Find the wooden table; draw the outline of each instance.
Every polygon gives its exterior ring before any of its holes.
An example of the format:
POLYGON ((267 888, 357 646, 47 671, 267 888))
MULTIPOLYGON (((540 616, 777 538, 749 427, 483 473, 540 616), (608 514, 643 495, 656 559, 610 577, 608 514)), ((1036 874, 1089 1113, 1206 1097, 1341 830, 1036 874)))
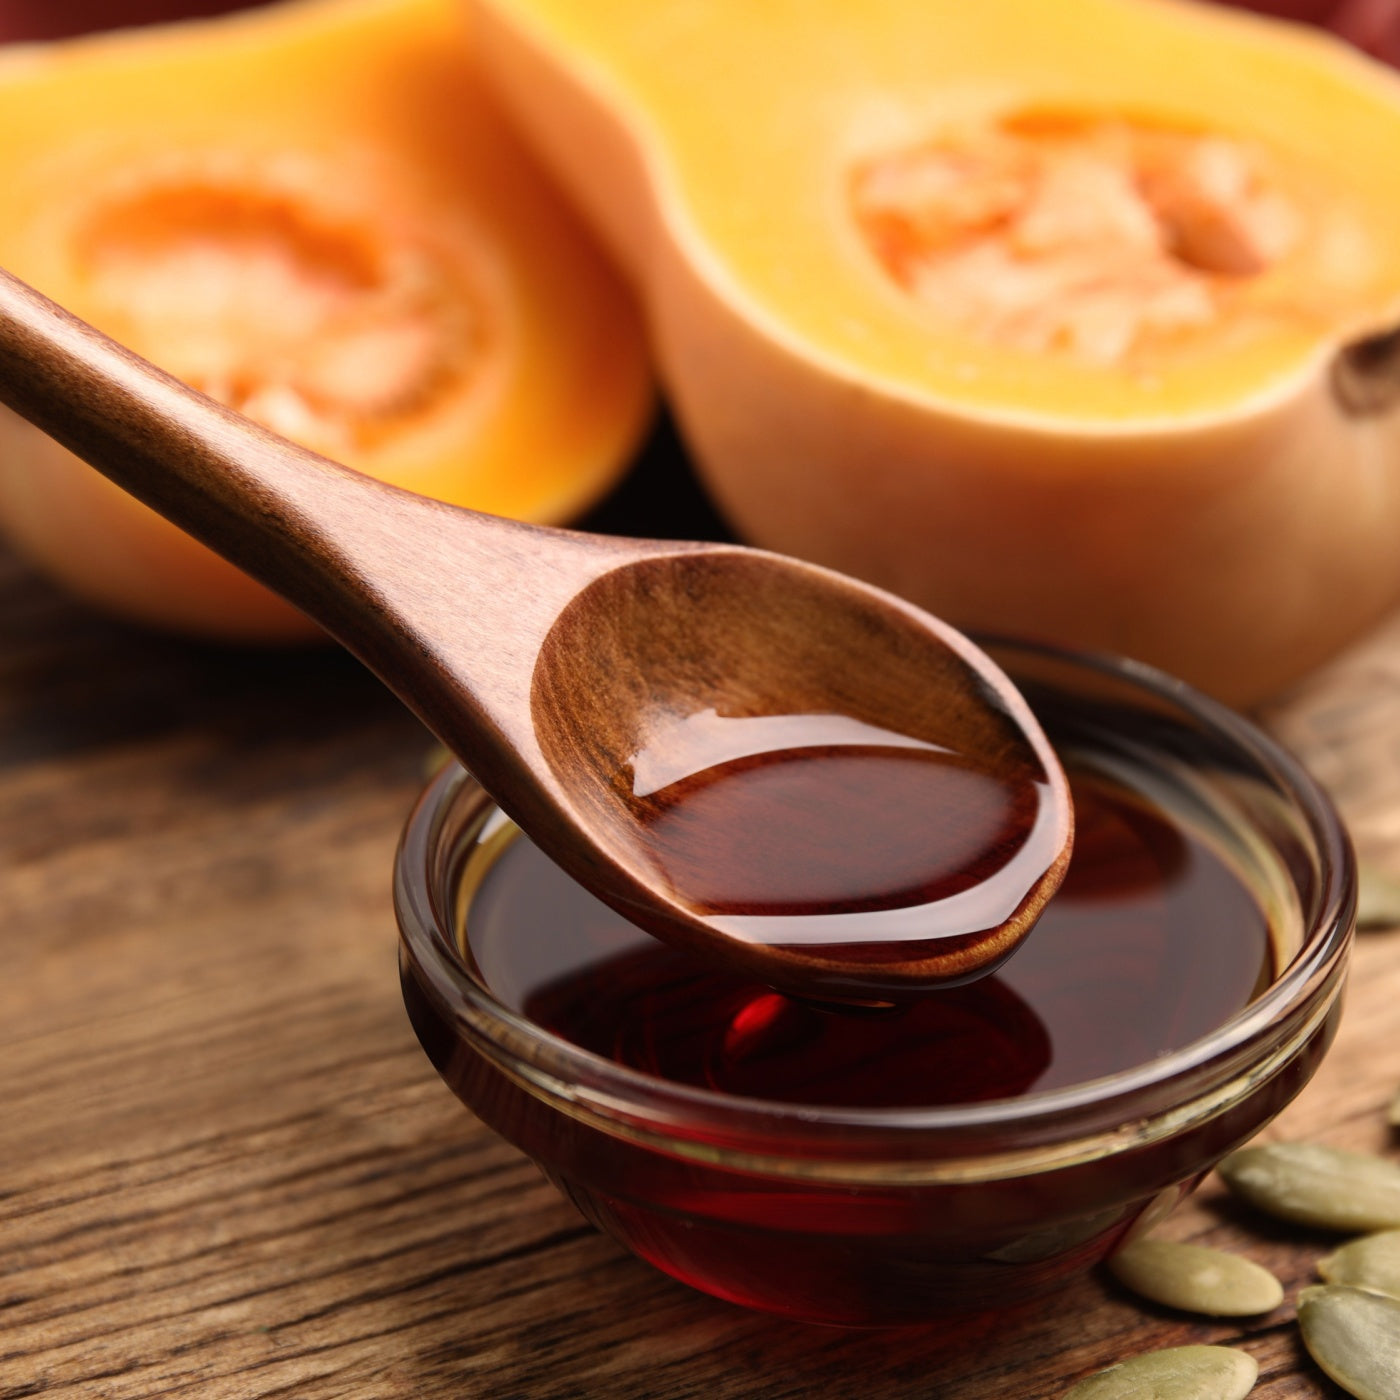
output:
MULTIPOLYGON (((690 1397, 1014 1400, 1056 1396, 1085 1372, 1144 1349, 1199 1340, 1238 1343, 1260 1360, 1262 1398, 1339 1396, 1300 1353, 1289 1309, 1243 1328, 1142 1309, 1094 1277, 1012 1317, 884 1336, 808 1328, 749 1314, 666 1280, 584 1225, 524 1160, 471 1119, 442 1086, 414 1041, 399 1001, 388 881, 394 842, 429 755, 429 739, 358 666, 336 652, 286 654, 215 650, 154 637, 99 619, 0 555, 0 1396, 187 1397, 690 1397)), ((1268 716, 1335 786, 1369 858, 1400 869, 1400 628, 1392 629, 1268 716)), ((1400 1080, 1400 935, 1379 933, 1361 941, 1341 1040, 1320 1077, 1274 1131, 1372 1150, 1390 1147, 1381 1110, 1400 1080)), ((1251 1253, 1300 1288, 1326 1242, 1258 1229, 1209 1186, 1167 1225, 1171 1233, 1251 1253)), ((672 502, 678 520, 708 530, 693 493, 672 502)), ((632 502, 646 519, 663 515, 659 496, 632 502)))

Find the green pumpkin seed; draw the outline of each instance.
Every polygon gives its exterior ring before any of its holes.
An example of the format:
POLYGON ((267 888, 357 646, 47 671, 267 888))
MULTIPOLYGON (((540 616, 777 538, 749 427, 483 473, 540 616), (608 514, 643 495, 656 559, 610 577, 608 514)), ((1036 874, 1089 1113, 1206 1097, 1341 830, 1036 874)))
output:
POLYGON ((1143 1354, 1084 1379, 1067 1392, 1062 1400, 1242 1400, 1254 1386, 1259 1366, 1249 1354, 1227 1347, 1194 1345, 1143 1354))
POLYGON ((1375 866, 1361 861, 1358 867, 1358 898, 1356 924, 1358 931, 1376 931, 1400 927, 1400 882, 1375 866))
POLYGON ((1400 1300, 1351 1286, 1330 1284, 1306 1289, 1299 1297, 1298 1316, 1304 1343, 1315 1361, 1328 1376, 1358 1400, 1400 1400, 1400 1300))
POLYGON ((1121 1283, 1144 1298, 1169 1307, 1210 1316, 1251 1316, 1269 1312, 1283 1302, 1283 1287, 1269 1271, 1248 1259, 1197 1245, 1146 1238, 1127 1245, 1108 1260, 1108 1269, 1121 1283))
POLYGON ((1329 1283, 1348 1284, 1400 1297, 1400 1230, 1391 1230, 1352 1241, 1321 1260, 1318 1265, 1319 1274, 1329 1283))
POLYGON ((1400 1168, 1383 1158, 1310 1143, 1295 1142, 1246 1147, 1225 1158, 1218 1170, 1231 1190, 1261 1210, 1282 1219, 1310 1226, 1355 1233, 1374 1231, 1400 1226, 1400 1168))

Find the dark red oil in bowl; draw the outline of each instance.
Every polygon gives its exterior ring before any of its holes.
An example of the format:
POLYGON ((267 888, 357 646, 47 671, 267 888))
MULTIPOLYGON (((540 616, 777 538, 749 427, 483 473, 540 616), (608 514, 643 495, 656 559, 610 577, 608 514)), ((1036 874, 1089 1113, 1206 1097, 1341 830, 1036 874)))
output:
POLYGON ((1068 876, 1022 949, 997 974, 881 1012, 859 1014, 810 1006, 724 972, 648 937, 582 891, 522 838, 501 853, 475 896, 467 921, 468 954, 486 985, 509 1007, 577 1046, 669 1081, 741 1096, 812 1105, 919 1108, 971 1103, 1071 1085, 1127 1070, 1205 1036, 1249 1003, 1273 978, 1273 949, 1268 920, 1258 901, 1216 850, 1129 791, 1083 774, 1072 780, 1079 833, 1068 876))
POLYGON ((653 941, 572 884, 511 829, 467 778, 445 780, 411 824, 399 868, 405 998, 418 1035, 444 1078, 480 1118, 535 1159, 587 1217, 669 1274, 717 1296, 809 1321, 898 1326, 960 1311, 1010 1306, 1099 1260, 1145 1212, 1167 1208, 1223 1155, 1255 1132, 1300 1090, 1331 1040, 1349 932, 1350 854, 1328 805, 1301 772, 1244 722, 1116 671, 1032 654, 1030 697, 1072 777, 1078 838, 1065 882, 1025 944, 990 977, 861 1015, 802 1003, 653 941), (425 862, 428 893, 408 891, 405 862, 425 862))

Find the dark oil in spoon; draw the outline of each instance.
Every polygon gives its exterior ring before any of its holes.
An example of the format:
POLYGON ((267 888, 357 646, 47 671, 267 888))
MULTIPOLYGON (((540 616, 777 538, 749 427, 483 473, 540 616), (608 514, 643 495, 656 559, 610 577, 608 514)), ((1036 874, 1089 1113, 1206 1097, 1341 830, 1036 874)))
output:
POLYGON ((1061 853, 1066 834, 1052 788, 1033 751, 1020 745, 991 762, 839 715, 807 714, 729 718, 708 711, 677 723, 663 750, 636 754, 630 775, 645 847, 660 879, 713 926, 740 941, 785 949, 813 948, 857 967, 857 977, 878 980, 880 963, 908 963, 980 943, 1016 916, 1061 853))

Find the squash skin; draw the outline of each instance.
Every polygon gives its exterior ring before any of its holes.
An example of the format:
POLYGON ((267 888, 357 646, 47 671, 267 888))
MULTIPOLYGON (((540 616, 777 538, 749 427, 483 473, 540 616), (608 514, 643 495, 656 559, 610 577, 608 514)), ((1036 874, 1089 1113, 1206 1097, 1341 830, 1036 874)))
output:
MULTIPOLYGON (((466 294, 483 330, 459 383, 347 451, 308 443, 373 476, 458 504, 546 523, 566 522, 605 492, 625 469, 654 409, 653 385, 642 320, 629 290, 501 115, 477 73, 468 23, 452 0, 296 0, 228 17, 12 49, 0 56, 0 176, 7 189, 7 218, 0 223, 0 262, 76 313, 161 362, 158 330, 142 342, 141 308, 105 301, 85 261, 84 241, 101 235, 103 210, 147 189, 208 184, 288 202, 335 230, 361 231, 387 258, 420 256, 466 294)), ((134 620, 196 635, 251 642, 307 640, 322 635, 303 615, 192 541, 8 412, 0 423, 0 526, 21 551, 82 597, 134 620)))
POLYGON ((1006 430, 952 417, 934 423, 927 412, 815 373, 739 322, 719 315, 704 288, 677 268, 655 310, 662 368, 719 508, 742 534, 771 549, 807 557, 888 588, 969 630, 1035 638, 1145 660, 1232 704, 1246 706, 1282 690, 1382 618, 1400 597, 1400 413, 1350 423, 1322 376, 1269 411, 1193 433, 1094 438, 1006 430), (759 383, 769 404, 760 414, 726 409, 750 402, 759 383))
MULTIPOLYGON (((1393 406, 1360 414, 1342 405, 1332 385, 1333 362, 1350 339, 1400 322, 1400 283, 1387 284, 1367 317, 1345 319, 1234 401, 1151 415, 1028 412, 912 389, 802 330, 742 280, 725 248, 706 238, 690 206, 685 165, 668 140, 666 114, 644 109, 609 65, 605 42, 582 52, 554 15, 568 0, 480 0, 482 48, 489 73, 524 128, 634 276, 648 308, 663 379, 715 502, 744 538, 870 579, 967 628, 1028 636, 1145 659, 1236 705, 1250 705, 1287 686, 1374 624, 1400 597, 1400 412, 1393 406)), ((1242 15, 1195 16, 1171 4, 1152 6, 1202 30, 1286 45, 1368 91, 1400 144, 1400 83, 1326 40, 1242 15)), ((1400 203, 1378 237, 1400 238, 1400 203)), ((784 236, 822 238, 833 232, 781 226, 784 236)))

